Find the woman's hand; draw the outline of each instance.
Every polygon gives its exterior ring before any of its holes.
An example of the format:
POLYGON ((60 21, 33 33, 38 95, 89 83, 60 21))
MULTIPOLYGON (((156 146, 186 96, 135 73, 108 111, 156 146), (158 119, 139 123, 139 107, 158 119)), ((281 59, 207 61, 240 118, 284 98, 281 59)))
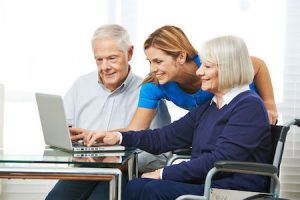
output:
POLYGON ((144 173, 143 173, 141 177, 144 178, 160 179, 161 179, 160 174, 161 169, 158 169, 152 172, 144 173))
POLYGON ((108 145, 114 145, 119 144, 120 140, 120 134, 117 132, 98 131, 97 131, 90 131, 89 133, 85 135, 84 140, 84 144, 86 144, 86 146, 92 146, 95 142, 102 143, 108 145))
POLYGON ((267 110, 269 118, 270 124, 275 125, 276 125, 278 117, 278 115, 277 111, 271 110, 267 110))

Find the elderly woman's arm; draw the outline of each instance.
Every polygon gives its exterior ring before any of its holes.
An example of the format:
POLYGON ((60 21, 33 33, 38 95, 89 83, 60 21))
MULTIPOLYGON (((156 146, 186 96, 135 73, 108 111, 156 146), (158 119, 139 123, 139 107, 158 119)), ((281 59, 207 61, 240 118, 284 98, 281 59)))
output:
POLYGON ((275 124, 277 120, 278 116, 274 95, 272 83, 270 75, 267 67, 264 61, 256 57, 251 57, 252 65, 253 63, 254 71, 255 75, 254 80, 255 85, 260 95, 264 102, 264 104, 267 109, 269 117, 270 123, 271 124, 275 124))
MULTIPOLYGON (((201 142, 202 137, 193 136, 200 141, 193 141, 193 158, 189 161, 180 163, 176 165, 172 165, 164 168, 162 178, 168 180, 184 182, 200 182, 204 180, 207 173, 213 166, 215 161, 224 160, 230 160, 256 162, 266 162, 269 158, 269 154, 271 150, 271 141, 268 120, 262 102, 257 100, 254 100, 248 96, 249 98, 241 99, 239 106, 234 106, 233 103, 229 104, 231 110, 228 110, 229 117, 220 118, 217 122, 208 123, 210 122, 203 123, 195 130, 195 134, 200 135, 202 130, 206 130, 206 136, 212 137, 207 141, 215 141, 215 143, 205 145, 201 148, 203 152, 195 150, 201 142), (216 126, 214 128, 210 126, 216 126)), ((211 115, 210 119, 218 118, 219 113, 210 112, 209 115, 211 115)), ((222 111, 219 112, 223 114, 222 111)))

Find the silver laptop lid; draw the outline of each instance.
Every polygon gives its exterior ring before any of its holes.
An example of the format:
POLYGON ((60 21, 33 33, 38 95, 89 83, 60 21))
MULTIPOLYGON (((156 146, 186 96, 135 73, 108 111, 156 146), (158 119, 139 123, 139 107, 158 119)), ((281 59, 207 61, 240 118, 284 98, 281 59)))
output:
POLYGON ((97 146, 87 147, 82 145, 73 147, 71 140, 69 131, 66 119, 63 101, 61 96, 57 95, 40 93, 35 93, 38 108, 44 137, 45 143, 48 145, 70 151, 120 151, 125 150, 125 147, 120 145, 108 146, 97 146))
POLYGON ((35 95, 39 112, 45 143, 48 145, 72 151, 72 145, 68 128, 65 115, 63 103, 61 96, 57 95, 37 93, 35 95))

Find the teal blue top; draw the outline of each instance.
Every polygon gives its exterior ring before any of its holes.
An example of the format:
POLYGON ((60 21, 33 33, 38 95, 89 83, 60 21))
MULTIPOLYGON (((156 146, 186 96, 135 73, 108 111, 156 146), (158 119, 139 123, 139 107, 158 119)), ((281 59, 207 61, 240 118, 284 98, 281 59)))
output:
MULTIPOLYGON (((143 84, 140 91, 138 107, 152 109, 156 109, 160 100, 165 99, 172 102, 176 105, 184 109, 188 110, 192 110, 198 106, 203 104, 208 101, 212 99, 213 95, 212 93, 204 91, 200 89, 195 93, 193 94, 188 93, 182 90, 176 82, 169 82, 165 84, 161 85, 160 84, 156 85, 151 82, 143 84)), ((256 91, 255 85, 252 83, 249 85, 250 89, 256 91)))
MULTIPOLYGON (((176 105, 184 109, 188 110, 192 110, 198 106, 204 104, 206 101, 211 100, 214 95, 212 93, 204 91, 200 89, 195 93, 191 94, 184 91, 180 88, 177 82, 169 82, 165 84, 161 85, 160 84, 156 85, 151 82, 147 83, 144 83, 140 91, 138 107, 146 108, 151 109, 156 109, 160 100, 165 99, 172 102, 176 105)), ((201 65, 200 57, 197 55, 191 57, 198 67, 198 69, 201 65)), ((252 90, 258 93, 254 83, 251 83, 249 86, 251 90, 252 90)))

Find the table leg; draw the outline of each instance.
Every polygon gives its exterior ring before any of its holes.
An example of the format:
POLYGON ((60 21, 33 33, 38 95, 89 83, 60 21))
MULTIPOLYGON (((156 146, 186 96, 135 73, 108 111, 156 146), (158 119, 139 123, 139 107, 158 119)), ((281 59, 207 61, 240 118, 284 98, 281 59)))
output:
POLYGON ((84 180, 105 181, 109 181, 110 189, 109 193, 110 195, 109 200, 121 200, 122 175, 121 170, 116 168, 58 168, 60 167, 54 168, 46 168, 24 167, 0 167, 0 178, 17 179, 51 179, 74 180, 84 180))
POLYGON ((138 165, 137 161, 138 163, 138 154, 136 153, 134 153, 134 156, 128 160, 128 176, 129 180, 133 180, 131 179, 136 178, 138 177, 138 168, 137 163, 138 165))
POLYGON ((112 178, 113 179, 109 181, 109 200, 121 200, 121 196, 122 180, 122 174, 114 174, 116 175, 112 178))

